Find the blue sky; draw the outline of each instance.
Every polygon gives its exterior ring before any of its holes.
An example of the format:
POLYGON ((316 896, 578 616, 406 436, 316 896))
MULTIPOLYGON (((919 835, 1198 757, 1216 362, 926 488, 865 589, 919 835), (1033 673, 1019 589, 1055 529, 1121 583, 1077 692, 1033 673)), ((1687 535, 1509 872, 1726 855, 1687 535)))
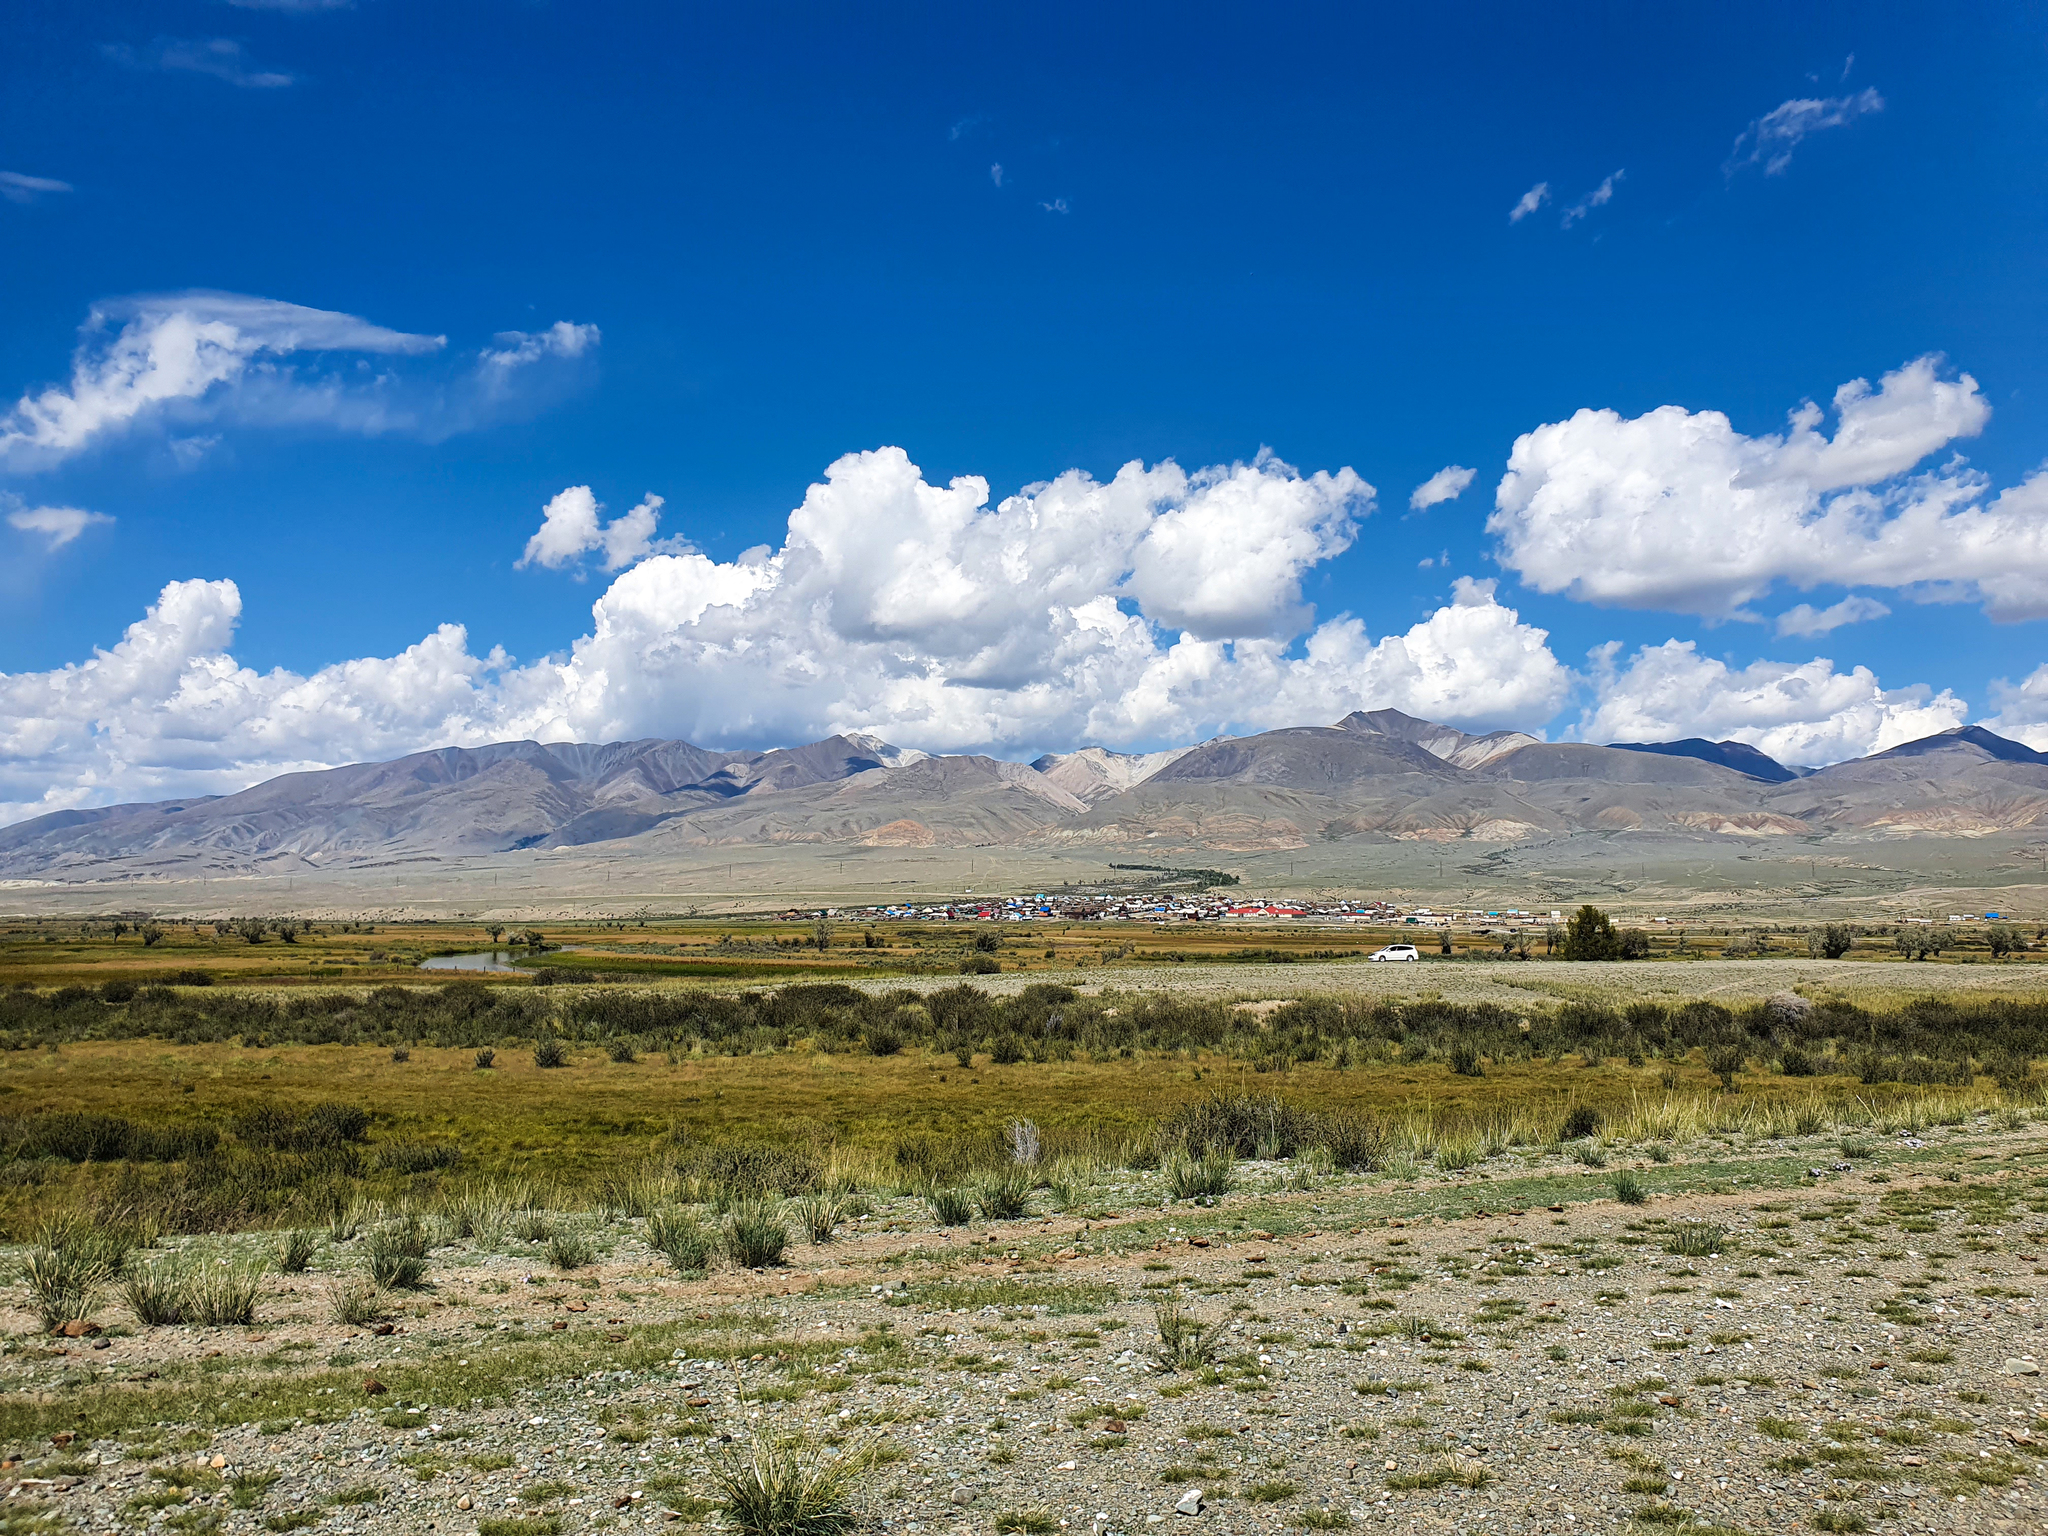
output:
MULTIPOLYGON (((1375 18, 1350 7, 839 8, 258 3, 37 4, 23 7, 0 69, 0 402, 61 395, 70 437, 16 406, 0 475, 0 656, 15 739, 0 743, 0 807, 35 808, 219 788, 288 767, 505 732, 675 734, 761 743, 863 723, 910 745, 1021 754, 1096 738, 1127 749, 1276 722, 1245 701, 1394 703, 1480 726, 1731 734, 1816 761, 1971 718, 2023 735, 2045 722, 2037 501, 2020 491, 2048 454, 2041 273, 2048 16, 2041 7, 1726 6, 1680 13, 1453 6, 1375 18), (1107 484, 1123 465, 1249 466, 1263 447, 1305 476, 1349 468, 1377 489, 1274 514, 1306 552, 1258 591, 1175 608, 1170 582, 1227 584, 1237 513, 1148 490, 1179 531, 1126 520, 1095 586, 1152 639, 1147 671, 1082 685, 1067 630, 960 631, 833 561, 708 638, 669 605, 753 545, 783 551, 790 513, 843 454, 899 447, 931 486, 983 476, 990 504, 1076 468, 1107 484), (1929 450, 1806 487, 1732 538, 1773 549, 1709 592, 1626 568, 1571 587, 1571 555, 1665 534, 1571 488, 1650 451, 1683 569, 1729 510, 1684 442, 1645 448, 1593 427, 1557 448, 1548 500, 1514 526, 1486 524, 1516 439, 1581 410, 1718 412, 1754 440, 1812 400, 1838 446, 1835 390, 1936 358, 1878 417, 1929 450), (242 348, 221 378, 109 405, 116 341, 181 319, 233 326, 242 348), (578 485, 616 517, 655 494, 661 542, 520 561, 549 501, 578 485), (835 629, 787 706, 751 708, 765 683, 706 663, 836 601, 835 629), (94 663, 177 582, 201 582, 178 660, 170 669, 94 663), (532 668, 602 630, 591 604, 632 574, 633 641, 586 662, 568 701, 532 668), (340 663, 401 657, 444 625, 462 626, 462 660, 411 699, 385 669, 354 698, 340 663), (1930 499, 1990 520, 1940 528, 1921 570, 1877 526, 1930 499), (1409 493, 1446 465, 1475 471, 1463 495, 1411 514, 1409 493), (1287 670, 1340 614, 1363 626, 1341 656, 1287 670), (1462 607, 1485 633, 1442 622, 1400 656, 1359 650, 1462 607), (1856 621, 1801 635, 1775 622, 1800 602, 1856 621), (1499 659, 1535 629, 1556 669, 1499 659), (223 306, 222 294, 325 313, 223 306), (1119 698, 1180 689, 1149 713, 1119 698)), ((849 485, 840 533, 868 544, 901 531, 886 465, 866 492, 849 485)), ((921 535, 957 565, 982 547, 936 525, 921 535)), ((1050 578, 1028 560, 1006 580, 1034 592, 1050 578)))

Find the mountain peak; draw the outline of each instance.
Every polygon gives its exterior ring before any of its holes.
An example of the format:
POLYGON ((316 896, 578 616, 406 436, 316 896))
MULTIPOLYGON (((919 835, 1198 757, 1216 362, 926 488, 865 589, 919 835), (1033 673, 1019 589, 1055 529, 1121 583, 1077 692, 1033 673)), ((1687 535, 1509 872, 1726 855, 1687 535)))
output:
POLYGON ((1539 741, 1536 737, 1520 731, 1499 731, 1476 737, 1452 728, 1388 708, 1371 711, 1355 711, 1337 722, 1337 728, 1360 734, 1379 735, 1417 745, 1440 759, 1462 768, 1474 768, 1539 741))
POLYGON ((1688 738, 1675 741, 1652 743, 1615 742, 1609 744, 1613 749, 1670 756, 1694 758, 1727 767, 1763 782, 1778 783, 1788 782, 1803 776, 1800 771, 1787 767, 1751 745, 1734 740, 1712 741, 1702 738, 1688 738))
POLYGON ((1954 750, 1959 747, 1973 748, 1999 761, 2048 764, 2048 755, 1976 725, 1963 725, 1905 743, 1872 755, 1871 760, 1913 757, 1954 750))

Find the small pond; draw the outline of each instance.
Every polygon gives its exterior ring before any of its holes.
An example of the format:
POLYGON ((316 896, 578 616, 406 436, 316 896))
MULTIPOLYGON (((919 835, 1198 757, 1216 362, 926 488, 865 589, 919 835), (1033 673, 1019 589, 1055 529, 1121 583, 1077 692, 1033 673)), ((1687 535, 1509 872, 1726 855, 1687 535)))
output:
POLYGON ((437 971, 518 973, 518 968, 512 964, 513 952, 507 949, 428 958, 420 963, 419 969, 437 971))

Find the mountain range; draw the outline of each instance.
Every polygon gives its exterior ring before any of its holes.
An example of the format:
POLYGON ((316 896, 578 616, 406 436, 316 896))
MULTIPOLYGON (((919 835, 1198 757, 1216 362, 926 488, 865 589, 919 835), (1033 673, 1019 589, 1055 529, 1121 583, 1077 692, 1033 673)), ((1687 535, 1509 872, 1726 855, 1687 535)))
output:
POLYGON ((1353 840, 1532 842, 1584 831, 1652 831, 1698 837, 1965 835, 2028 828, 2048 820, 2048 756, 1978 727, 1962 727, 1819 770, 1790 768, 1739 742, 1550 743, 1516 731, 1476 736, 1389 709, 1139 756, 1089 747, 1023 764, 977 755, 930 755, 855 733, 783 750, 718 752, 667 739, 593 745, 526 741, 426 751, 388 762, 285 775, 232 795, 58 812, 0 829, 0 877, 64 880, 108 871, 172 876, 232 870, 343 869, 411 858, 442 859, 602 843, 622 855, 778 843, 863 847, 1148 846, 1250 853, 1353 840))

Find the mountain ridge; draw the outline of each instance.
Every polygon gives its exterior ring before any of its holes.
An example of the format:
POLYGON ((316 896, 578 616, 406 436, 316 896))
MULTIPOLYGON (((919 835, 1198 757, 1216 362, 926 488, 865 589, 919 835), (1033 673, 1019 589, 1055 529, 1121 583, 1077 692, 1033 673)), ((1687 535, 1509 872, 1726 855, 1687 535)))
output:
POLYGON ((924 754, 860 732, 764 751, 710 749, 657 737, 607 743, 519 741, 432 749, 390 760, 282 775, 231 795, 60 811, 0 829, 0 878, 71 877, 120 869, 348 868, 396 857, 449 858, 605 844, 625 854, 638 849, 808 843, 871 847, 949 847, 1075 843, 1250 851, 1349 840, 1519 842, 1583 832, 1655 831, 1693 837, 1967 834, 2048 824, 2048 754, 1968 725, 1819 770, 1797 772, 1738 742, 1553 743, 1510 730, 1476 736, 1389 709, 1140 755, 1088 747, 1023 764, 974 754, 924 754))

